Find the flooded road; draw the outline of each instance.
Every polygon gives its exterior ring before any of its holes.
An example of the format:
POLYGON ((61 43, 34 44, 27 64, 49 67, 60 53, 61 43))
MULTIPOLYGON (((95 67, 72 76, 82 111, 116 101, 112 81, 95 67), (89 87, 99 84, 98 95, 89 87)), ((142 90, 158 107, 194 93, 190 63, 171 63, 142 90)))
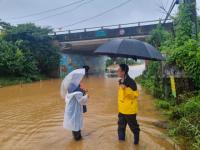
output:
POLYGON ((114 78, 90 77, 84 81, 89 91, 90 97, 88 104, 88 111, 84 116, 84 120, 83 141, 75 142, 72 137, 71 132, 64 130, 62 126, 65 102, 59 97, 60 80, 52 80, 29 84, 12 86, 3 88, 0 88, 0 150, 174 150, 174 143, 165 135, 165 131, 158 128, 153 125, 153 122, 163 119, 155 109, 153 103, 153 97, 152 97, 139 87, 140 93, 139 101, 140 109, 138 118, 141 128, 141 140, 139 146, 134 146, 133 141, 133 137, 129 129, 127 131, 127 141, 123 142, 119 142, 117 138, 117 84, 118 79, 114 78))

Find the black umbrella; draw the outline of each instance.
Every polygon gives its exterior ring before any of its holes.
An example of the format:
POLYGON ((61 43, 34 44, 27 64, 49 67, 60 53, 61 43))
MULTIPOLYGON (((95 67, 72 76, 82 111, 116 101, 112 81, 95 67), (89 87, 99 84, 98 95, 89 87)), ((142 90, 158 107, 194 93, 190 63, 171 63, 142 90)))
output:
POLYGON ((148 43, 133 39, 114 39, 109 41, 97 48, 98 49, 94 52, 97 54, 103 55, 107 55, 113 57, 121 57, 137 59, 153 60, 160 61, 164 60, 163 56, 161 54, 156 48, 149 44, 148 43))

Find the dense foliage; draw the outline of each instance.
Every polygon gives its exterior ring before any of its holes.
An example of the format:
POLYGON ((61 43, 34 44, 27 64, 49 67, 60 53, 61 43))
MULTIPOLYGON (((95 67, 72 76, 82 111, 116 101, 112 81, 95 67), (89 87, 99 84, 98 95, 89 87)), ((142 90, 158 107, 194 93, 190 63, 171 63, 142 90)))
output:
MULTIPOLYGON (((161 50, 167 56, 165 66, 172 66, 184 71, 187 77, 192 79, 196 85, 197 92, 200 88, 200 41, 196 39, 194 27, 194 22, 191 9, 191 5, 187 4, 183 4, 179 6, 179 11, 174 21, 175 22, 174 31, 168 34, 160 25, 159 27, 153 31, 148 41, 149 42, 161 50)), ((189 94, 190 98, 185 97, 181 104, 177 105, 176 100, 173 99, 159 100, 156 101, 156 105, 160 108, 164 109, 169 114, 169 118, 171 121, 171 125, 169 129, 170 135, 176 136, 180 136, 185 139, 184 142, 187 149, 199 149, 200 145, 200 124, 199 120, 200 110, 200 94, 192 95, 189 93, 182 93, 185 94, 189 94)), ((165 92, 161 90, 163 85, 160 79, 161 75, 159 72, 160 68, 160 64, 157 62, 149 62, 147 69, 142 76, 138 78, 142 85, 148 88, 153 93, 161 93, 156 97, 162 98, 163 93, 165 92)))
MULTIPOLYGON (((194 83, 196 83, 196 88, 200 88, 200 41, 195 39, 195 36, 193 30, 194 23, 192 22, 191 11, 189 11, 190 7, 191 6, 184 4, 186 5, 180 5, 179 8, 179 12, 175 18, 174 23, 175 21, 174 32, 175 33, 171 33, 164 30, 160 24, 157 28, 158 29, 153 30, 150 37, 147 41, 162 51, 162 53, 166 54, 167 58, 165 66, 175 66, 179 69, 184 71, 187 76, 193 79, 194 83)), ((154 83, 155 80, 150 80, 151 78, 155 79, 155 77, 159 78, 160 74, 158 72, 160 67, 160 63, 156 62, 149 62, 146 70, 142 78, 145 79, 143 82, 145 86, 145 82, 147 81, 148 88, 153 89, 154 83)))
POLYGON ((58 47, 54 46, 52 37, 48 35, 51 29, 38 27, 33 24, 23 24, 16 26, 12 26, 9 24, 4 22, 0 22, 0 25, 2 29, 0 32, 0 76, 3 77, 7 76, 28 78, 32 80, 37 80, 38 76, 42 74, 48 76, 54 71, 58 69, 59 61, 59 56, 58 47))

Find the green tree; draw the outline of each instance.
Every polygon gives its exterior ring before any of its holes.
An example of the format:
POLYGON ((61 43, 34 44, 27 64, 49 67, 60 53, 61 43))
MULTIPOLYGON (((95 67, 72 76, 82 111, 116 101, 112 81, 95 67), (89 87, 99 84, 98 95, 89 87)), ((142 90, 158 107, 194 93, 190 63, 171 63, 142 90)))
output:
POLYGON ((177 46, 181 45, 186 41, 194 36, 193 27, 194 25, 192 21, 192 16, 191 5, 189 4, 182 4, 179 6, 179 10, 177 16, 176 15, 174 22, 175 20, 175 24, 176 44, 178 44, 177 46))
POLYGON ((27 55, 26 53, 30 54, 31 52, 36 62, 37 60, 37 66, 41 74, 45 74, 47 75, 58 68, 59 64, 59 59, 60 57, 58 49, 53 43, 53 38, 49 35, 48 35, 51 31, 51 29, 38 27, 33 24, 29 23, 30 24, 22 24, 17 26, 13 26, 12 28, 6 30, 6 34, 4 35, 4 39, 18 44, 19 48, 27 55))
POLYGON ((9 23, 5 22, 0 19, 0 29, 3 30, 10 29, 11 27, 11 25, 9 23))
POLYGON ((25 55, 21 49, 11 42, 8 42, 4 40, 0 39, 0 74, 1 76, 5 76, 10 75, 8 76, 26 77, 32 79, 34 79, 35 75, 39 74, 38 73, 38 72, 35 60, 30 57, 32 56, 29 56, 25 55))
POLYGON ((153 45, 157 48, 159 49, 162 44, 169 38, 170 34, 170 33, 165 30, 162 26, 163 25, 159 24, 156 29, 152 30, 151 35, 147 40, 147 42, 148 42, 153 45))

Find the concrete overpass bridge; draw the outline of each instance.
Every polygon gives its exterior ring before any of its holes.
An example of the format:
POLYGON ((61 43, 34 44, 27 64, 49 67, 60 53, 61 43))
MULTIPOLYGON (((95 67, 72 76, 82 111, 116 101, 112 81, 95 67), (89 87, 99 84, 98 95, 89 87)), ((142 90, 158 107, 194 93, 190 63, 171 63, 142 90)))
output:
MULTIPOLYGON (((79 29, 62 31, 58 31, 53 34, 54 39, 58 42, 61 47, 62 58, 61 61, 61 71, 68 72, 69 72, 75 68, 78 68, 84 65, 86 65, 91 66, 92 72, 102 72, 103 67, 99 68, 96 67, 99 66, 103 66, 101 62, 105 62, 104 57, 100 56, 95 56, 93 52, 99 46, 109 40, 115 38, 131 38, 135 39, 144 40, 149 36, 152 30, 156 28, 158 24, 159 24, 163 21, 161 20, 154 20, 150 21, 147 21, 131 23, 115 25, 96 27, 79 29)), ((169 19, 165 24, 161 24, 166 30, 171 31, 173 28, 173 24, 169 19)))
MULTIPOLYGON (((113 38, 132 38, 141 40, 145 40, 150 34, 152 30, 156 28, 159 23, 163 20, 154 20, 150 21, 147 21, 131 23, 115 25, 88 28, 69 30, 63 31, 59 31, 55 32, 53 36, 55 40, 57 40, 60 44, 62 48, 61 51, 65 53, 81 53, 79 52, 85 53, 89 53, 93 51, 100 45, 113 38)), ((168 21, 168 22, 162 25, 167 31, 172 30, 173 26, 172 22, 168 21)))

